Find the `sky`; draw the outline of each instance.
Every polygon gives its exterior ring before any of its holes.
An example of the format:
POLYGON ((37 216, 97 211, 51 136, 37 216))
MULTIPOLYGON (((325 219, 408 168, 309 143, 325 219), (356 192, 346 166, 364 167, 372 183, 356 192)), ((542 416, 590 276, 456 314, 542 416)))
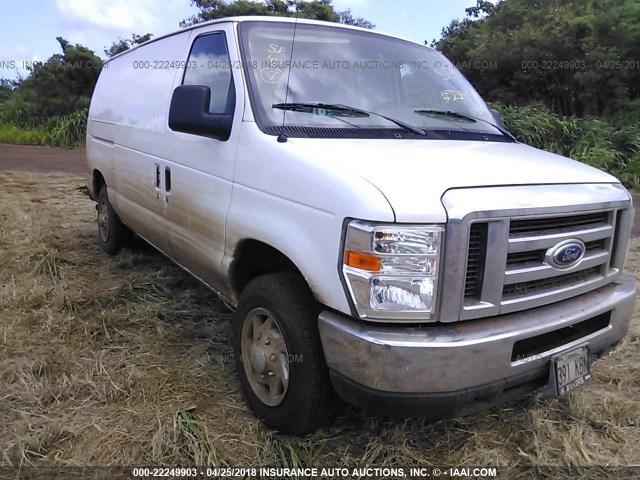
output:
MULTIPOLYGON (((15 78, 20 74, 26 76, 25 62, 46 60, 55 53, 62 53, 56 37, 61 36, 74 44, 79 43, 93 50, 99 57, 104 58, 104 50, 119 38, 130 38, 132 33, 143 34, 150 32, 156 37, 179 29, 179 21, 198 13, 188 0, 0 0, 0 78, 15 78)), ((462 19, 465 15, 465 8, 476 5, 476 0, 332 0, 337 11, 350 9, 355 17, 363 17, 375 24, 377 30, 399 36, 422 43, 440 38, 441 30, 455 18, 462 19)))

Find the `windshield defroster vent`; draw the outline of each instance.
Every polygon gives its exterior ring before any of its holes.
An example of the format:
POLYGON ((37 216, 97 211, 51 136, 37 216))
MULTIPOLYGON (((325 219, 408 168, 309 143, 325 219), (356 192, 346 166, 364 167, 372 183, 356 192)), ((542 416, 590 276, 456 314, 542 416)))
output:
MULTIPOLYGON (((283 128, 282 126, 273 126, 265 127, 263 131, 268 134, 277 135, 283 133, 287 136, 293 138, 359 138, 382 139, 420 139, 425 138, 402 129, 394 128, 335 128, 304 126, 296 126, 288 125, 283 128)), ((435 139, 440 137, 435 135, 431 135, 426 138, 435 139)))
POLYGON ((511 140, 501 135, 486 134, 474 132, 449 130, 426 130, 426 135, 419 135, 400 128, 374 128, 368 127, 356 128, 318 127, 297 125, 287 125, 283 127, 278 125, 260 127, 265 134, 277 136, 283 133, 290 138, 320 138, 343 139, 383 139, 406 140, 460 140, 479 141, 510 142, 511 140))

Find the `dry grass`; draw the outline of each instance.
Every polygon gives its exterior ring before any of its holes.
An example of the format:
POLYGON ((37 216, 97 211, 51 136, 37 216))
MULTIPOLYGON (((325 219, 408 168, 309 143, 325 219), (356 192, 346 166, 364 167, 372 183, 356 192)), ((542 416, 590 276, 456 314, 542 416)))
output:
MULTIPOLYGON (((79 190, 83 179, 71 176, 0 172, 0 465, 119 465, 136 464, 244 466, 285 466, 316 465, 322 467, 382 465, 405 467, 422 465, 565 466, 639 465, 640 457, 640 325, 636 317, 626 341, 612 356, 599 362, 588 385, 564 399, 544 400, 536 396, 474 417, 427 424, 417 420, 391 421, 346 408, 331 428, 303 438, 280 437, 261 426, 244 405, 230 359, 231 315, 211 292, 143 244, 112 259, 95 246, 94 204, 79 190)), ((635 240, 630 254, 629 271, 640 277, 640 241, 635 240)))

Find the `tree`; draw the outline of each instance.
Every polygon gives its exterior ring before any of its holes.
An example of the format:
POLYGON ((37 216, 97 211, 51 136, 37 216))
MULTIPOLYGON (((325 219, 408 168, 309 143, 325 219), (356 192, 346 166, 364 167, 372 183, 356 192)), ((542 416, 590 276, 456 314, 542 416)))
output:
POLYGON ((120 38, 112 43, 111 47, 107 49, 105 47, 104 51, 105 55, 110 58, 118 54, 128 50, 134 45, 140 44, 150 40, 154 36, 150 33, 143 35, 138 35, 133 32, 131 39, 126 39, 120 38))
POLYGON ((346 9, 348 10, 338 13, 338 22, 342 24, 356 26, 358 27, 371 29, 375 28, 375 25, 369 21, 359 17, 357 18, 353 17, 350 9, 346 9))
POLYGON ((640 75, 637 54, 640 49, 640 3, 636 0, 520 0, 507 0, 496 3, 478 0, 477 5, 466 10, 468 17, 461 21, 454 21, 442 31, 442 39, 434 44, 454 62, 487 100, 511 104, 541 103, 563 115, 615 115, 639 95, 640 75))
POLYGON ((349 10, 342 12, 336 12, 331 0, 265 0, 261 1, 245 0, 238 0, 231 2, 223 0, 193 0, 190 2, 200 10, 198 14, 180 22, 180 26, 184 27, 224 17, 253 15, 262 16, 282 16, 297 17, 341 23, 369 28, 376 28, 372 23, 362 18, 354 18, 349 10))
POLYGON ((17 95, 17 101, 23 104, 35 121, 43 120, 54 116, 65 115, 88 106, 89 102, 102 67, 102 61, 89 49, 79 44, 73 45, 61 37, 57 37, 63 53, 53 55, 45 63, 35 64, 29 68, 31 74, 19 84, 16 91, 17 95))
POLYGON ((495 9, 495 5, 491 2, 486 0, 477 0, 477 3, 475 7, 470 7, 465 9, 466 14, 471 17, 478 18, 485 15, 491 15, 495 9))
POLYGON ((11 97, 16 87, 16 82, 13 80, 2 78, 0 78, 0 104, 7 100, 11 97))

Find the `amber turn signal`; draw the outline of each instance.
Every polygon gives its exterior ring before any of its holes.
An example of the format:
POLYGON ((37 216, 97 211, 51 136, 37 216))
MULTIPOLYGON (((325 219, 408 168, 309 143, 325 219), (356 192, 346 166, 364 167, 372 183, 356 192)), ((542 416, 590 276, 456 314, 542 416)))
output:
POLYGON ((345 264, 354 268, 370 271, 380 271, 380 258, 372 255, 360 253, 355 252, 346 250, 345 255, 345 264))

